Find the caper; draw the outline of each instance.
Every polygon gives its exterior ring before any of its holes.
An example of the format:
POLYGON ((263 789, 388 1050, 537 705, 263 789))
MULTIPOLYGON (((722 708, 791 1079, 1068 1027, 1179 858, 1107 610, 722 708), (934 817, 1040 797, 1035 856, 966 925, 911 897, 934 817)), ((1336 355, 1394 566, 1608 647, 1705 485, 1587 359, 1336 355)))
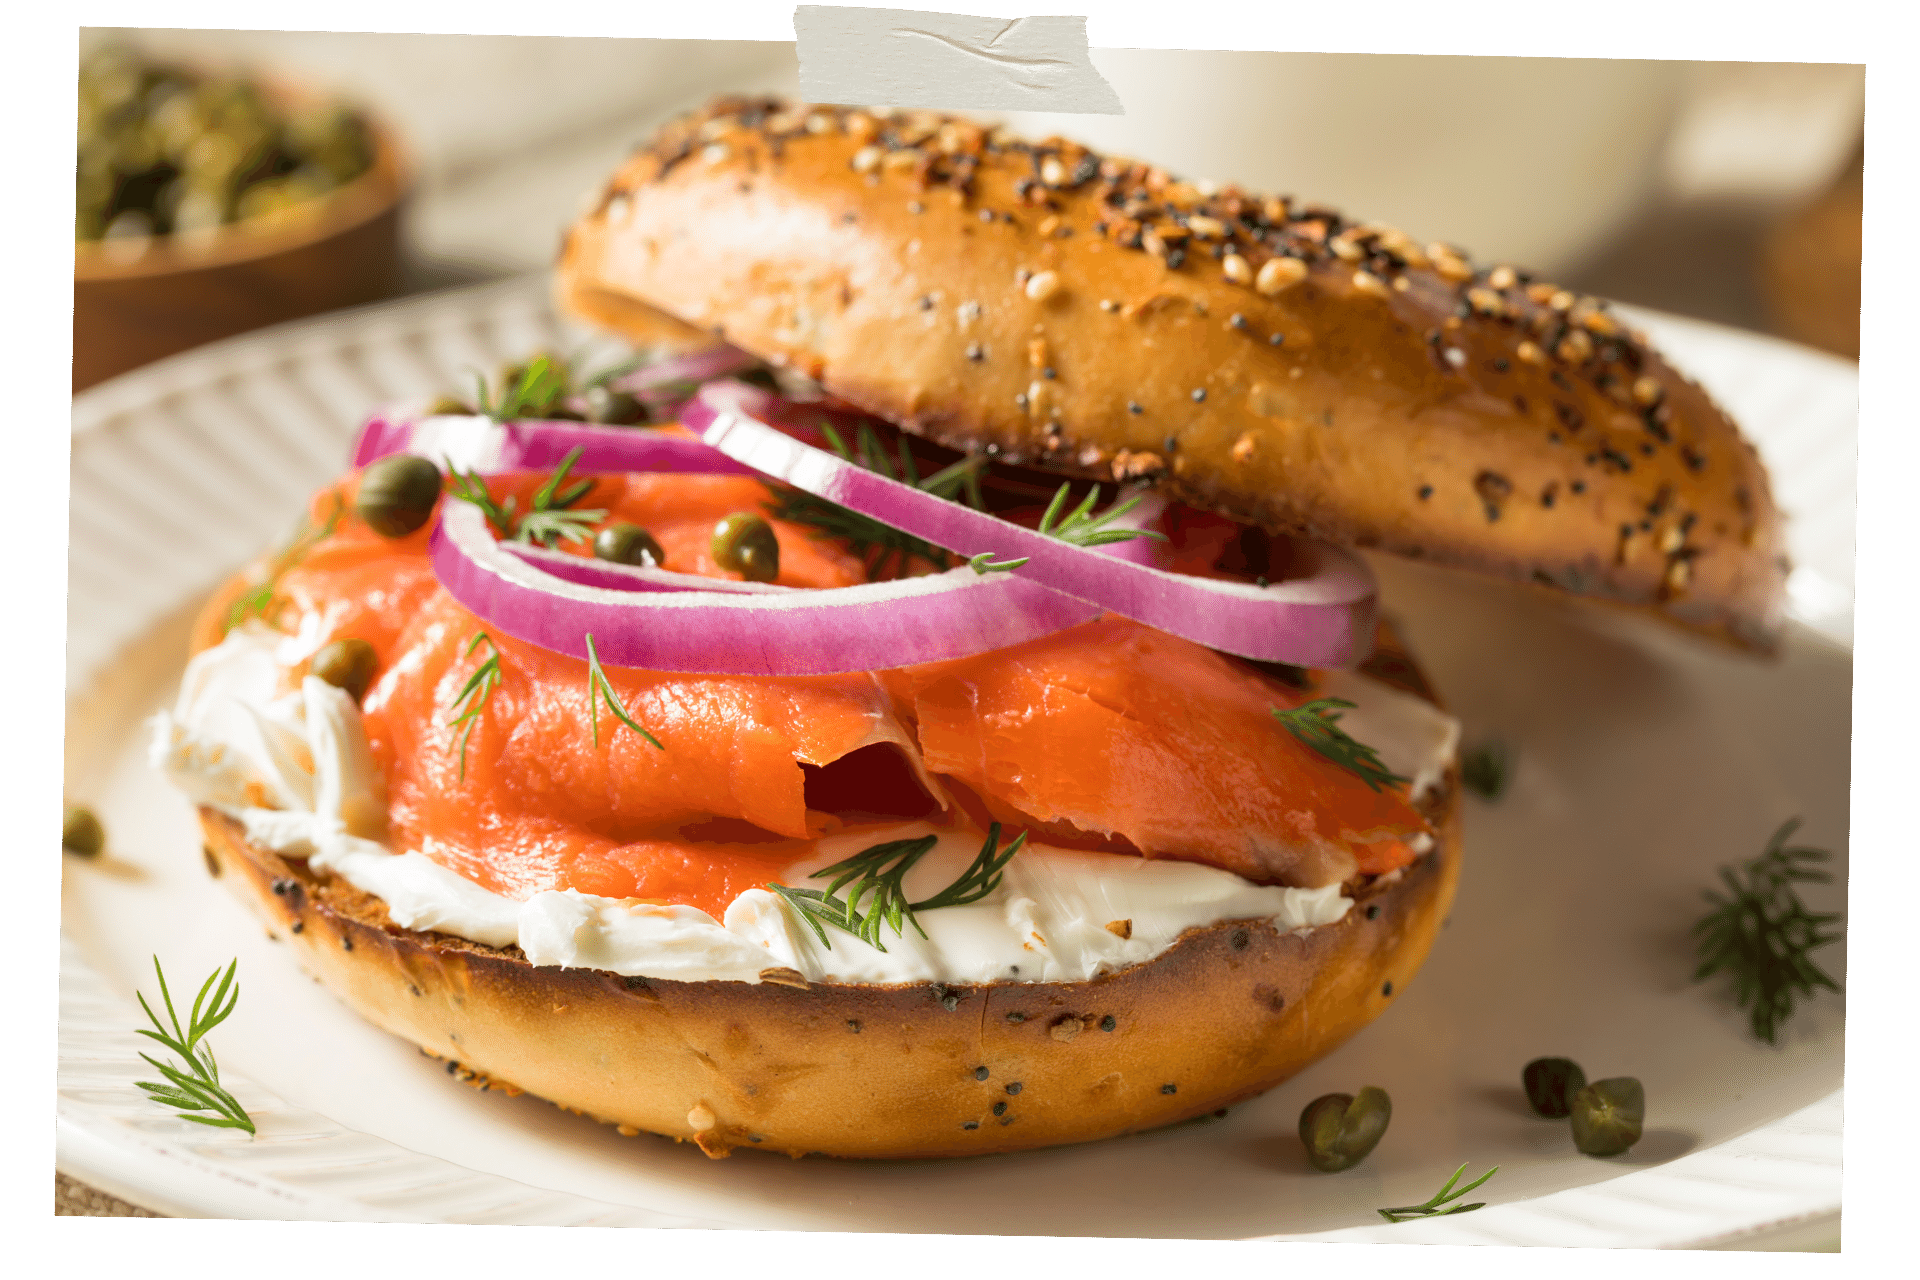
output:
POLYGON ((1358 1095, 1328 1094, 1314 1100, 1302 1111, 1299 1122, 1299 1133, 1310 1161, 1316 1169, 1327 1172, 1343 1171, 1359 1163, 1374 1149, 1387 1129, 1391 1114, 1390 1099, 1384 1090, 1368 1085, 1358 1095))
POLYGON ((1523 1085, 1530 1105, 1537 1115, 1548 1118, 1564 1118, 1570 1114, 1572 1098, 1587 1083, 1583 1070, 1569 1058, 1539 1058, 1527 1064, 1523 1071, 1523 1085))
POLYGON ((660 545, 647 530, 635 524, 624 522, 615 522, 604 527, 594 536, 593 549, 597 558, 617 563, 646 567, 661 567, 664 563, 664 554, 660 545))
POLYGON ((782 390, 772 369, 764 365, 753 367, 735 375, 739 380, 777 394, 782 390))
POLYGON ((415 455, 395 454, 369 464, 362 474, 355 509, 361 519, 378 533, 389 538, 403 537, 422 527, 430 517, 441 492, 442 477, 437 467, 428 459, 415 455))
POLYGON ((363 698, 376 672, 378 658, 373 646, 363 639, 346 638, 328 643, 314 654, 310 668, 311 674, 348 693, 357 703, 363 698))
POLYGON ((646 407, 633 395, 600 384, 588 389, 582 398, 588 422, 613 425, 632 425, 646 422, 649 416, 646 407))
POLYGON ((1574 1094, 1571 1107, 1571 1127, 1576 1148, 1587 1155, 1610 1156, 1625 1152, 1641 1138, 1645 1106, 1643 1086, 1635 1077, 1617 1077, 1589 1083, 1574 1094))
POLYGON ((103 827, 96 815, 87 807, 69 804, 64 807, 62 841, 62 849, 86 857, 97 856, 105 847, 105 835, 103 827))
POLYGON ((711 555, 720 568, 742 574, 748 581, 771 582, 778 578, 780 556, 779 545, 773 530, 763 517, 742 511, 726 517, 717 524, 711 540, 711 555))

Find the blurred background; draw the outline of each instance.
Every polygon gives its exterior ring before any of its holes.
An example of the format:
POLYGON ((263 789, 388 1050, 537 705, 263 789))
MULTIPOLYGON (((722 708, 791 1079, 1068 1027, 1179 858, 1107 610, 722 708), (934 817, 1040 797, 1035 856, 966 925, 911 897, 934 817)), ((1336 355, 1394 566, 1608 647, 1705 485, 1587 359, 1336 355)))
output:
MULTIPOLYGON (((76 226, 76 389, 178 347, 303 313, 547 267, 581 202, 657 121, 720 90, 797 92, 797 64, 792 44, 383 34, 91 29, 82 32, 80 203, 76 226), (204 81, 141 79, 108 54, 128 45, 204 81), (271 120, 239 119, 235 76, 255 80, 271 120)), ((1022 132, 1071 134, 1099 148, 1152 160, 1183 176, 1296 194, 1536 271, 1573 289, 1796 340, 1857 357, 1864 71, 1860 66, 1096 50, 1092 60, 1127 105, 1127 116, 1001 116, 1022 132)))

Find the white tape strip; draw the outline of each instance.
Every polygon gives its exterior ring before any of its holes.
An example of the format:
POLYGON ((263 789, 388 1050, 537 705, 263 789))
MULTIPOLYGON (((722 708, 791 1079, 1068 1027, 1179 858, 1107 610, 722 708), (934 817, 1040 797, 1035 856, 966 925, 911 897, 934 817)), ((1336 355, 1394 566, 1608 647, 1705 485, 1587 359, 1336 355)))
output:
POLYGON ((1084 16, 1035 16, 1007 19, 901 10, 802 5, 794 11, 802 96, 813 102, 948 110, 1029 111, 1124 115, 1120 99, 1090 63, 1084 16))

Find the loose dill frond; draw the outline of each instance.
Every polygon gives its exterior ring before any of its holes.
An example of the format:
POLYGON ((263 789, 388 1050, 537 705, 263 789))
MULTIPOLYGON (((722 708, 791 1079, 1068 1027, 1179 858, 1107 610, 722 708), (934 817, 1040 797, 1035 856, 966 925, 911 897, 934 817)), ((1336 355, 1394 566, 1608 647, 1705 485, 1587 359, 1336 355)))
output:
POLYGON ((336 488, 332 493, 333 507, 327 521, 316 530, 305 520, 288 545, 269 562, 266 576, 230 607, 222 634, 229 632, 249 616, 258 616, 271 627, 281 603, 277 595, 280 580, 285 573, 304 559, 314 546, 335 532, 345 512, 345 502, 336 488))
POLYGON ((464 782, 468 742, 479 717, 485 709, 501 678, 500 652, 486 631, 479 631, 471 638, 462 656, 470 656, 483 641, 492 651, 491 656, 479 666, 453 701, 449 709, 454 716, 448 726, 460 728, 459 745, 459 779, 464 782))
POLYGON ((1495 1166, 1474 1181, 1455 1191, 1455 1185, 1468 1166, 1464 1162, 1435 1196, 1420 1205, 1378 1209, 1377 1213, 1390 1223, 1468 1212, 1484 1207, 1485 1201, 1466 1204, 1454 1203, 1485 1183, 1500 1170, 1495 1166))
POLYGON ((999 848, 1000 824, 993 823, 975 860, 949 886, 923 901, 908 903, 903 886, 905 874, 936 846, 937 836, 881 843, 810 875, 811 879, 832 879, 825 891, 769 883, 767 887, 789 904, 809 925, 825 947, 832 948, 824 925, 849 933, 883 952, 882 928, 890 928, 896 937, 903 936, 904 926, 910 922, 924 939, 926 935, 914 913, 980 901, 999 886, 1007 863, 1026 843, 1024 831, 1004 849, 999 848), (852 884, 850 897, 839 898, 840 889, 852 884))
POLYGON ((1352 709, 1357 705, 1347 700, 1335 698, 1317 698, 1289 711, 1271 707, 1271 713, 1297 740, 1337 764, 1356 774, 1376 792, 1381 790, 1383 784, 1408 783, 1410 779, 1392 773, 1379 758, 1377 749, 1358 742, 1339 726, 1339 709, 1352 709))
POLYGON ((135 992, 154 1029, 136 1028, 136 1033, 158 1042, 187 1062, 185 1069, 141 1053, 140 1057, 160 1072, 168 1083, 139 1081, 135 1083, 151 1100, 176 1109, 182 1119, 209 1126, 242 1129, 252 1135, 257 1130, 246 1112, 220 1082, 218 1067, 211 1046, 202 1043, 206 1035, 235 1011, 239 992, 235 978, 238 960, 232 961, 224 975, 216 968, 199 990, 183 1031, 160 964, 156 955, 154 965, 169 1023, 160 1022, 142 993, 135 992))
POLYGON ((1719 872, 1727 892, 1702 891, 1715 908, 1692 927, 1699 964, 1692 977, 1697 983, 1724 971, 1732 976, 1737 1007, 1749 1010, 1753 1035, 1775 1045, 1779 1028, 1793 1013, 1798 999, 1811 997, 1817 989, 1840 990, 1832 978, 1811 961, 1810 952, 1840 940, 1841 932, 1826 930, 1840 914, 1808 912, 1793 886, 1798 883, 1829 883, 1832 875, 1811 865, 1830 859, 1829 851, 1785 845, 1802 820, 1796 817, 1778 827, 1762 854, 1738 870, 1724 865, 1719 872))
POLYGON ((600 703, 603 699, 608 709, 618 720, 658 749, 664 750, 663 744, 647 730, 632 718, 612 688, 597 657, 593 637, 590 632, 585 638, 588 656, 589 704, 593 746, 598 747, 597 713, 600 703))

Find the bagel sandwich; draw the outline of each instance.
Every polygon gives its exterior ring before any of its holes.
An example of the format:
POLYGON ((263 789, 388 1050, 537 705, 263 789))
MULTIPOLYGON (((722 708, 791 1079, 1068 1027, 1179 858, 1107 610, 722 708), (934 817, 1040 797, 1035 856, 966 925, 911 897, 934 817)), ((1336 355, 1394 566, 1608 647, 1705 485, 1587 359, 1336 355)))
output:
MULTIPOLYGON (((1052 484, 1122 486, 1153 501, 1133 534, 1141 572, 1186 579, 1197 625, 1144 623, 1039 555, 977 562, 970 548, 923 541, 877 557, 796 471, 611 465, 592 427, 561 421, 370 427, 355 467, 313 499, 310 536, 231 581, 206 607, 178 704, 156 724, 153 759, 200 808, 209 866, 349 1005, 475 1083, 538 1096, 606 1123, 729 1151, 894 1159, 985 1154, 1097 1139, 1198 1117, 1275 1086, 1346 1041, 1406 991, 1447 915, 1460 868, 1458 728, 1370 599, 1340 605, 1358 641, 1336 658, 1210 644, 1207 600, 1235 609, 1316 564, 1313 545, 1371 546, 1638 606, 1712 638, 1766 651, 1780 628, 1779 528, 1762 470, 1730 421, 1595 302, 1294 202, 1198 188, 1060 141, 1029 145, 954 118, 726 99, 667 127, 622 169, 564 243, 555 286, 566 310, 639 347, 764 362, 802 392, 766 412, 735 396, 732 421, 784 430, 808 467, 974 477, 976 513, 1029 533, 1048 530, 1052 484), (537 619, 518 564, 539 572, 561 619, 614 618, 606 574, 699 576, 760 601, 600 629, 578 650, 537 619), (886 647, 872 636, 948 578, 988 628, 1038 591, 1052 619, 965 652, 886 647), (881 600, 826 641, 747 659, 758 609, 864 595, 881 600), (400 456, 435 461, 439 486, 420 524, 383 532, 364 494, 400 456), (725 553, 720 534, 752 516, 777 548, 771 578, 725 553), (594 552, 617 525, 644 529, 652 548, 636 568, 606 569, 594 552), (532 513, 565 493, 581 538, 525 536, 532 513), (337 645, 365 645, 366 670, 341 680, 337 645)), ((629 436, 733 451, 704 390, 684 411, 629 436)))

